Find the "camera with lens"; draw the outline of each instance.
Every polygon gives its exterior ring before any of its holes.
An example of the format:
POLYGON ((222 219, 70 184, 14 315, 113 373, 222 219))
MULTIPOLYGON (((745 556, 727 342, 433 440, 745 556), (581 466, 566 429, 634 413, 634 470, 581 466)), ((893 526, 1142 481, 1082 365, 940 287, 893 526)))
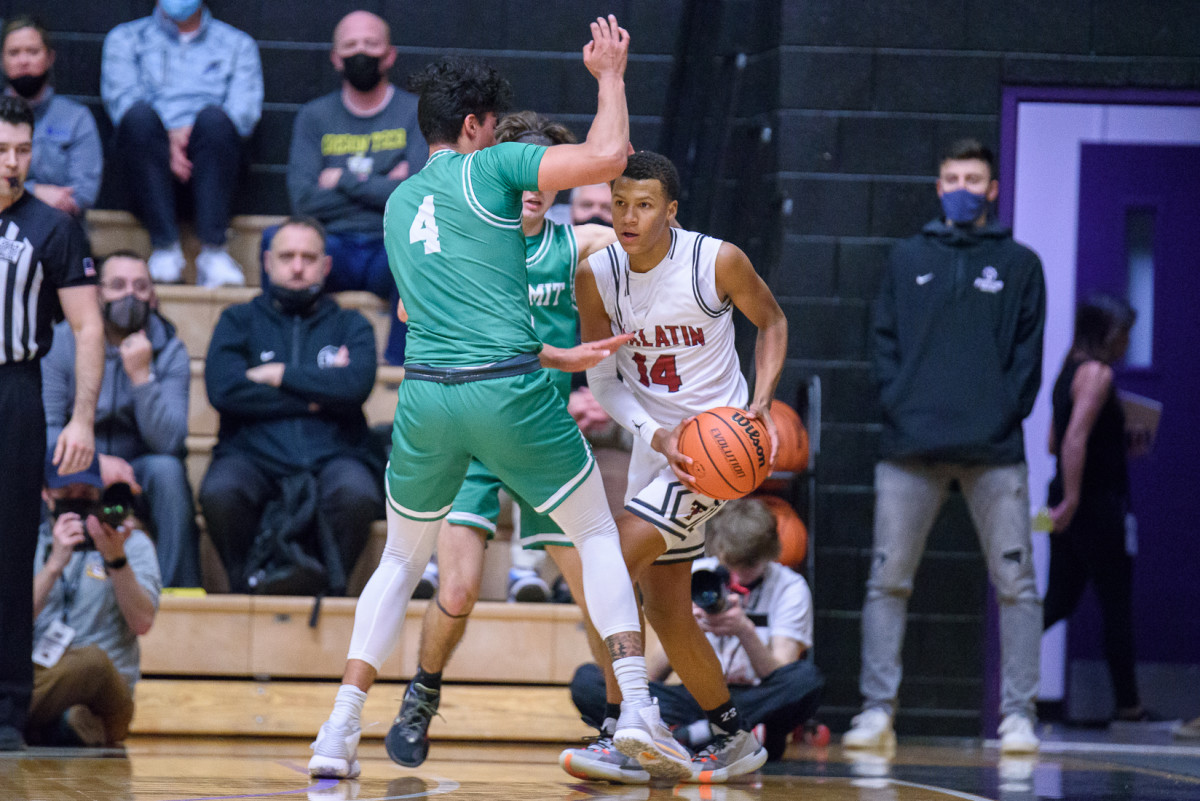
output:
POLYGON ((724 566, 720 565, 713 569, 698 569, 693 572, 691 578, 691 597, 694 604, 709 614, 717 614, 725 610, 730 589, 730 573, 724 566))
MULTIPOLYGON (((91 515, 95 515, 100 522, 114 529, 118 527, 133 513, 135 500, 130 484, 118 481, 105 489, 100 499, 96 501, 81 499, 61 499, 55 502, 55 516, 74 511, 84 521, 91 515)), ((90 534, 85 529, 83 541, 75 545, 74 551, 94 550, 96 546, 90 534)))

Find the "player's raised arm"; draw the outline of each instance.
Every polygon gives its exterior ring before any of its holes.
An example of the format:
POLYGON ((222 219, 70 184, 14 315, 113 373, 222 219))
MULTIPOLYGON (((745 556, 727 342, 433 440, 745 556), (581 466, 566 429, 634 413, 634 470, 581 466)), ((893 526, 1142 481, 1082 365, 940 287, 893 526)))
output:
POLYGON ((773 454, 778 454, 778 437, 769 410, 785 361, 788 339, 786 318, 770 289, 754 269, 746 254, 730 242, 723 242, 718 253, 715 266, 716 285, 719 293, 727 297, 758 329, 755 350, 755 380, 753 392, 748 410, 766 426, 771 436, 773 454))
POLYGON ((548 149, 541 161, 538 174, 539 190, 555 190, 610 181, 620 175, 624 167, 629 145, 629 123, 624 78, 629 46, 629 34, 618 26, 615 16, 609 15, 607 19, 599 18, 591 24, 592 39, 582 50, 585 65, 598 82, 597 112, 584 142, 572 145, 557 145, 548 149))

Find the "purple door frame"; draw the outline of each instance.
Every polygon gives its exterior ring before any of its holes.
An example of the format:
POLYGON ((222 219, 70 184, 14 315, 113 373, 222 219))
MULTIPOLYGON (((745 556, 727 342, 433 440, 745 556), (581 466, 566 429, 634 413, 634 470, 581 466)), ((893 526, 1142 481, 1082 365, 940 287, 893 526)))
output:
MULTIPOLYGON (((1000 183, 996 214, 1003 224, 1012 225, 1015 214, 1015 190, 1018 119, 1020 104, 1030 102, 1121 105, 1200 106, 1200 90, 1159 90, 1124 88, 1081 88, 1034 86, 1009 86, 1002 89, 998 165, 1000 183)), ((998 612, 993 591, 989 587, 985 629, 983 702, 982 716, 983 736, 991 736, 999 722, 1000 680, 1000 644, 998 612)))

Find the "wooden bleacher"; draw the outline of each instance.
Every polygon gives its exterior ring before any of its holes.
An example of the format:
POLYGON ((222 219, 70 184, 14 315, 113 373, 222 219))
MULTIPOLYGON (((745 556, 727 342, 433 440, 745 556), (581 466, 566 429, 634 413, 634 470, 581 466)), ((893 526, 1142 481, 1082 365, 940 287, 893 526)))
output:
MULTIPOLYGON (((310 625, 314 602, 312 598, 214 595, 202 598, 164 597, 153 630, 141 638, 143 679, 138 686, 133 733, 311 736, 327 715, 350 641, 355 599, 322 599, 315 627, 310 625)), ((439 738, 572 741, 589 733, 571 704, 565 686, 578 664, 590 660, 579 610, 574 605, 478 603, 463 641, 444 673, 449 687, 434 734, 439 738)), ((364 715, 364 735, 382 738, 388 726, 366 726, 374 721, 391 722, 407 679, 415 672, 420 623, 428 601, 411 602, 400 643, 380 672, 380 686, 370 695, 364 715)))
MULTIPOLYGON (((140 639, 142 673, 132 731, 136 734, 290 736, 311 737, 327 715, 344 663, 353 622, 355 598, 324 598, 314 621, 314 598, 220 594, 229 584, 206 534, 200 543, 207 596, 164 595, 152 631, 140 639)), ((565 686, 578 665, 590 659, 579 610, 574 605, 505 603, 485 600, 478 603, 464 639, 445 671, 447 690, 432 736, 443 739, 574 741, 590 732, 578 718, 565 686)), ((193 259, 200 247, 186 226, 181 232, 188 263, 183 284, 157 287, 161 313, 174 322, 191 358, 187 471, 194 488, 198 488, 215 446, 219 419, 204 388, 204 360, 213 328, 223 308, 252 299, 259 291, 259 246, 262 230, 283 220, 273 216, 241 216, 232 221, 228 249, 246 273, 247 287, 195 288, 193 259)), ((369 697, 364 714, 364 736, 383 737, 397 709, 406 679, 415 672, 420 622, 428 602, 411 602, 399 646, 380 672, 380 685, 369 697)), ((93 252, 101 256, 123 247, 149 254, 149 237, 131 214, 94 209, 86 215, 93 252)), ((403 369, 380 364, 373 392, 363 407, 370 424, 390 424, 403 369)), ((337 294, 339 305, 359 310, 371 322, 381 355, 392 321, 385 302, 364 291, 337 294)), ((503 599, 509 554, 504 543, 488 549, 481 598, 503 599)), ((356 596, 378 562, 387 528, 378 521, 363 554, 351 573, 349 591, 356 596)), ((620 505, 627 454, 597 449, 612 504, 620 505)))

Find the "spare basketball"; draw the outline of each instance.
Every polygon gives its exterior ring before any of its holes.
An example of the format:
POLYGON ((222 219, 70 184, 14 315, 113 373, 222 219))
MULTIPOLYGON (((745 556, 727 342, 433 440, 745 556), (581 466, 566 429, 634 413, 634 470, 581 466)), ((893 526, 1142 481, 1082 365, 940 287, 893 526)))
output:
POLYGON ((754 495, 754 498, 763 502, 770 510, 775 517, 781 546, 781 553, 777 561, 794 569, 803 565, 807 552, 807 529, 794 508, 785 499, 769 494, 754 495))
POLYGON ((792 407, 777 399, 772 401, 770 409, 776 428, 779 444, 775 466, 777 470, 800 472, 808 469, 809 455, 809 447, 807 431, 798 413, 792 407))
POLYGON ((678 444, 680 452, 692 459, 691 473, 699 490, 708 497, 725 500, 742 497, 757 488, 768 475, 770 468, 771 447, 769 435, 764 427, 744 410, 732 407, 718 407, 701 413, 684 428, 678 444))

